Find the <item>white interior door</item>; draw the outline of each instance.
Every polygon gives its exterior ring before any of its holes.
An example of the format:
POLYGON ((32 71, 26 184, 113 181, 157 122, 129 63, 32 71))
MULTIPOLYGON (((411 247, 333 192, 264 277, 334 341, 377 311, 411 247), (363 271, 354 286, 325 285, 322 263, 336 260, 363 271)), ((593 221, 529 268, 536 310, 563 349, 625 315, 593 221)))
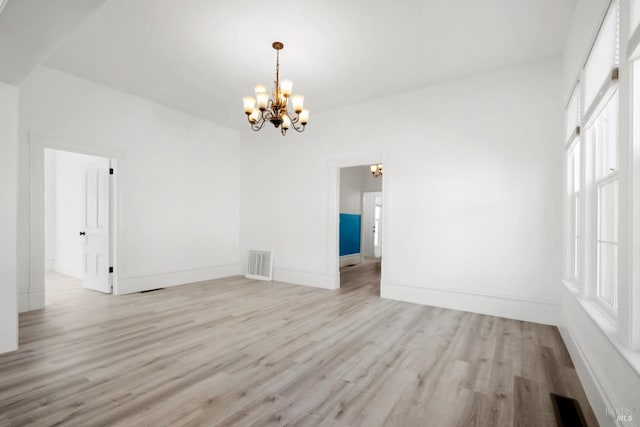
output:
POLYGON ((111 286, 109 269, 110 265, 110 186, 109 159, 101 159, 85 168, 84 181, 84 229, 79 232, 83 239, 83 259, 82 282, 83 287, 111 294, 111 286))
POLYGON ((382 200, 382 192, 363 192, 363 200, 362 235, 362 252, 365 257, 380 257, 380 255, 376 253, 376 238, 378 238, 378 243, 381 243, 380 236, 377 232, 380 228, 376 229, 376 223, 381 224, 382 221, 376 221, 375 215, 376 199, 382 200))

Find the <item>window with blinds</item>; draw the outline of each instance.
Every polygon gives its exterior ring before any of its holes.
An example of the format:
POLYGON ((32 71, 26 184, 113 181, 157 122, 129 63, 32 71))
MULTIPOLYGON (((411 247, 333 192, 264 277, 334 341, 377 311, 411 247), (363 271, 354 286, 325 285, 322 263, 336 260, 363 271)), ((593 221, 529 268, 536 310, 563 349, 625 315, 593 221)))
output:
POLYGON ((584 68, 584 75, 582 83, 584 87, 584 95, 585 117, 588 121, 596 110, 603 97, 605 97, 613 82, 617 81, 618 77, 619 51, 619 0, 613 0, 603 21, 599 32, 593 45, 584 68))

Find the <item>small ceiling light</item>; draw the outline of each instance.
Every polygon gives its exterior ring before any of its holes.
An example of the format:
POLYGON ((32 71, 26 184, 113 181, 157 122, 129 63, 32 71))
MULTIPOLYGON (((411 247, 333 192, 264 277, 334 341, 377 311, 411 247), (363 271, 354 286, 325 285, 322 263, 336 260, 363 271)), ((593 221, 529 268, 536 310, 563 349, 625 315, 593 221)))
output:
POLYGON ((303 108, 304 96, 297 94, 292 95, 293 82, 289 80, 279 80, 279 51, 283 49, 283 43, 276 41, 271 45, 277 51, 276 64, 276 76, 274 89, 270 98, 266 86, 259 84, 254 87, 255 97, 251 96, 243 97, 244 110, 253 131, 258 131, 263 127, 266 122, 272 123, 275 128, 280 128, 283 137, 288 129, 292 128, 298 132, 303 132, 309 120, 309 110, 303 108), (288 102, 290 98, 295 115, 290 113, 288 107, 288 102))
POLYGON ((382 164, 378 164, 376 165, 372 165, 370 166, 370 170, 372 174, 374 177, 378 177, 382 176, 383 171, 382 164))

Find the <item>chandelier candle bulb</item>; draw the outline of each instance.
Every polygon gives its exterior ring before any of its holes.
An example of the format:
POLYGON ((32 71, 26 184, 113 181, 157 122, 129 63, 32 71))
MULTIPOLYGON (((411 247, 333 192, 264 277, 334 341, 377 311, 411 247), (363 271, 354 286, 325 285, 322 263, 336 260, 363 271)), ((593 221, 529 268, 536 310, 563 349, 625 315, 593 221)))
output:
POLYGON ((250 115, 255 109, 256 99, 253 97, 244 97, 243 100, 244 106, 244 110, 247 115, 250 115))
POLYGON ((256 110, 258 109, 254 110, 253 111, 249 116, 249 120, 251 123, 255 123, 259 120, 261 113, 260 115, 260 110, 256 110))
POLYGON ((299 114, 303 109, 304 96, 300 95, 293 95, 291 99, 292 100, 293 108, 296 114, 299 114))
POLYGON ((288 130, 291 125, 291 121, 288 115, 284 114, 283 116, 283 120, 282 125, 283 129, 288 130))
POLYGON ((261 93, 267 93, 267 89, 265 85, 259 84, 254 86, 254 90, 256 95, 260 94, 261 93))
POLYGON ((302 125, 306 125, 308 123, 309 119, 309 110, 305 109, 304 109, 300 112, 299 116, 299 120, 302 125))
POLYGON ((257 105, 258 109, 263 110, 267 108, 269 99, 269 95, 266 92, 262 92, 257 94, 257 105))
POLYGON ((286 97, 287 99, 290 95, 291 96, 293 84, 291 80, 282 80, 280 83, 280 89, 282 96, 286 97))

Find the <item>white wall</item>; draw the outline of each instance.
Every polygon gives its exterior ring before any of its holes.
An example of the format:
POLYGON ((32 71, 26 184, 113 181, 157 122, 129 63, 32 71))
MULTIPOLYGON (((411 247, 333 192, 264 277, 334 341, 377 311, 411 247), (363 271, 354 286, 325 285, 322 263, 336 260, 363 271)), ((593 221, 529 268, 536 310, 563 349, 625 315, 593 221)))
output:
POLYGON ((382 180, 373 176, 370 171, 369 165, 363 166, 345 167, 340 169, 340 213, 362 214, 362 192, 376 192, 382 190, 382 180))
POLYGON ((238 257, 239 155, 239 133, 142 99, 44 67, 33 72, 20 89, 19 206, 18 277, 21 310, 40 308, 43 304, 44 248, 44 188, 43 184, 44 146, 59 148, 116 159, 117 211, 117 247, 116 270, 118 281, 115 292, 125 293, 237 274, 241 271, 238 257))
POLYGON ((106 163, 104 167, 108 167, 108 159, 70 152, 45 149, 45 176, 53 181, 51 186, 49 181, 45 179, 45 259, 53 258, 53 270, 63 274, 78 278, 82 277, 82 263, 83 257, 82 238, 78 235, 84 226, 84 210, 85 206, 84 191, 84 175, 86 167, 101 161, 106 163), (49 168, 53 169, 53 176, 49 176, 49 168), (54 226, 47 227, 52 221, 54 226))
POLYGON ((15 350, 18 344, 17 337, 16 270, 16 231, 17 171, 18 105, 18 88, 0 82, 0 237, 0 353, 15 350))
POLYGON ((383 244, 382 296, 386 297, 555 324, 559 299, 558 279, 561 275, 561 213, 562 151, 561 62, 551 61, 478 76, 316 115, 304 134, 283 138, 275 132, 262 131, 259 136, 247 134, 242 143, 241 248, 260 247, 274 249, 275 279, 333 288, 337 273, 329 256, 331 243, 330 218, 326 206, 331 203, 330 164, 367 153, 380 153, 384 159, 385 237, 383 244))
POLYGON ((362 180, 362 192, 377 192, 382 191, 382 181, 381 177, 375 177, 371 172, 369 167, 361 168, 362 180))
POLYGON ((345 167, 340 170, 340 213, 353 214, 362 215, 362 194, 364 187, 366 175, 363 173, 369 170, 369 166, 356 166, 354 167, 345 167))

